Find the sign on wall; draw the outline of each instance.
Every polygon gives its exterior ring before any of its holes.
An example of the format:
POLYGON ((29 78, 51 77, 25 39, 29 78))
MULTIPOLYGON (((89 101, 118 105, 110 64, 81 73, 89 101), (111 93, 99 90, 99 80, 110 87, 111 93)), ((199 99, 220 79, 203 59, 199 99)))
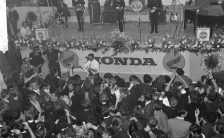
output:
MULTIPOLYGON (((106 54, 102 54, 101 52, 83 51, 79 50, 73 50, 78 56, 79 60, 79 64, 82 65, 87 61, 86 57, 91 53, 94 53, 96 60, 98 60, 100 64, 100 72, 103 73, 109 72, 112 73, 136 74, 151 74, 158 75, 165 74, 170 75, 170 72, 166 69, 164 68, 163 63, 163 59, 166 54, 164 53, 159 52, 147 53, 141 51, 137 51, 132 53, 126 54, 119 54, 115 56, 110 56, 113 54, 112 51, 107 52, 106 54)), ((186 63, 184 67, 186 74, 189 74, 190 71, 188 54, 184 52, 183 56, 185 60, 186 63)), ((66 71, 69 69, 67 69, 62 66, 62 71, 66 71)), ((83 71, 80 69, 73 70, 78 72, 83 71)))
POLYGON ((4 52, 8 50, 8 41, 7 26, 7 18, 6 13, 7 15, 6 10, 6 0, 0 0, 0 14, 1 12, 0 17, 1 21, 0 26, 0 50, 4 52))

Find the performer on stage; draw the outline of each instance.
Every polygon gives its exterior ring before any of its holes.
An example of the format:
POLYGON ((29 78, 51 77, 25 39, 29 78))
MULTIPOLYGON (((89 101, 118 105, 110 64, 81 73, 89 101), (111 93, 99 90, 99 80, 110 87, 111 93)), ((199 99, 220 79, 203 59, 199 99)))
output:
POLYGON ((88 74, 88 75, 86 76, 91 77, 99 76, 100 67, 99 66, 99 62, 94 58, 94 54, 90 53, 92 54, 89 54, 87 58, 87 62, 82 66, 78 66, 77 68, 81 68, 85 70, 88 74))
POLYGON ((119 28, 120 32, 123 32, 124 30, 124 12, 125 4, 124 0, 114 0, 113 4, 113 8, 117 11, 116 12, 118 23, 119 28))
POLYGON ((158 25, 160 12, 163 6, 162 5, 162 1, 160 0, 149 0, 148 3, 149 11, 151 26, 151 32, 149 33, 153 33, 155 31, 157 34, 158 32, 158 25))
POLYGON ((72 0, 73 6, 75 7, 77 19, 79 27, 78 31, 83 31, 84 27, 83 28, 84 24, 84 18, 83 16, 85 8, 84 4, 85 6, 85 1, 83 0, 72 0))
POLYGON ((59 4, 57 8, 57 18, 62 17, 66 18, 65 19, 65 26, 68 27, 67 20, 68 22, 68 17, 70 17, 70 13, 68 9, 68 6, 62 1, 64 0, 60 0, 59 4))

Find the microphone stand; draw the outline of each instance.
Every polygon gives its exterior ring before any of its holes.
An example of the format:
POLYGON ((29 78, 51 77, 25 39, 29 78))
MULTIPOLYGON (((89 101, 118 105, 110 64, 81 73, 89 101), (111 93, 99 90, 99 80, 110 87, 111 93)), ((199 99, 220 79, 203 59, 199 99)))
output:
POLYGON ((92 18, 92 22, 94 34, 94 39, 96 43, 97 39, 96 41, 96 35, 95 24, 93 22, 94 18, 93 17, 93 10, 92 1, 91 3, 91 8, 92 18))
POLYGON ((85 34, 84 21, 84 17, 86 9, 85 7, 82 17, 82 26, 83 32, 83 36, 84 42, 86 39, 85 38, 85 34))
POLYGON ((139 21, 138 19, 139 32, 139 37, 141 43, 141 19, 138 11, 137 13, 138 17, 139 21))

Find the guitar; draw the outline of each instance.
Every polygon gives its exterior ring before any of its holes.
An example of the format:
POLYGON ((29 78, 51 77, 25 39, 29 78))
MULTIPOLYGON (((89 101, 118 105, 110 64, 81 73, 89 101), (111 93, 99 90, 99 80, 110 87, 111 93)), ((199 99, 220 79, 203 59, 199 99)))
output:
POLYGON ((160 14, 160 10, 162 10, 162 8, 152 7, 154 8, 150 9, 150 13, 156 13, 160 14))
POLYGON ((85 10, 85 6, 82 4, 78 4, 75 6, 75 10, 78 11, 84 11, 85 10))

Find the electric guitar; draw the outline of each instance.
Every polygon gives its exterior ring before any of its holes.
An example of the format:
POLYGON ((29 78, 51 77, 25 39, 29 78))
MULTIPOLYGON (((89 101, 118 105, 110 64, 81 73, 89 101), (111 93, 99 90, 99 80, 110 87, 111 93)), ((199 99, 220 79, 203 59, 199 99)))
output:
POLYGON ((150 9, 150 13, 156 13, 160 14, 160 10, 162 10, 162 8, 152 7, 154 8, 150 9))
POLYGON ((75 6, 75 10, 78 11, 84 11, 85 10, 85 6, 82 4, 78 4, 75 6))

